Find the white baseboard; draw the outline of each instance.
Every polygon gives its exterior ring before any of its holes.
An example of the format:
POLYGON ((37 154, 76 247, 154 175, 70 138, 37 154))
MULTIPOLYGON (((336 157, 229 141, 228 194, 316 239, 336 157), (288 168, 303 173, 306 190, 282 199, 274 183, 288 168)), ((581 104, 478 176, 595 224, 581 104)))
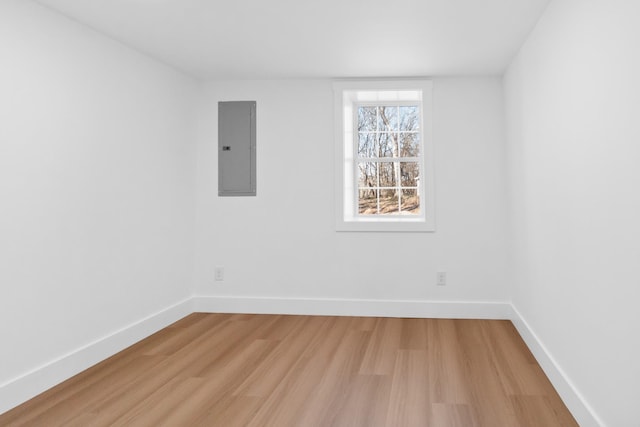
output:
POLYGON ((575 386, 557 362, 520 313, 515 306, 511 305, 512 312, 511 317, 512 322, 523 339, 560 396, 567 407, 581 427, 601 427, 605 425, 575 386))
POLYGON ((193 312, 192 299, 188 298, 172 306, 160 311, 115 332, 35 369, 21 376, 0 385, 0 414, 28 400, 122 350, 193 312))
POLYGON ((254 297, 205 296, 194 297, 194 309, 198 312, 264 314, 319 315, 382 317, 444 318, 471 319, 510 319, 511 311, 509 302, 467 302, 399 300, 334 299, 288 298, 254 297))

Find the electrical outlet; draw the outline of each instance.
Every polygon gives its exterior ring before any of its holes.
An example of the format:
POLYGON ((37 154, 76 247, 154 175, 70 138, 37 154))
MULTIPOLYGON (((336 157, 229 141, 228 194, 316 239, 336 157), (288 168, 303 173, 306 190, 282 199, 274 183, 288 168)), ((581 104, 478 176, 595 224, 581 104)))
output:
POLYGON ((220 282, 220 281, 224 281, 224 267, 220 266, 216 266, 218 267, 215 267, 214 272, 215 281, 220 282))
POLYGON ((446 286, 447 282, 446 272, 437 272, 436 277, 437 275, 437 280, 436 282, 437 286, 446 286))

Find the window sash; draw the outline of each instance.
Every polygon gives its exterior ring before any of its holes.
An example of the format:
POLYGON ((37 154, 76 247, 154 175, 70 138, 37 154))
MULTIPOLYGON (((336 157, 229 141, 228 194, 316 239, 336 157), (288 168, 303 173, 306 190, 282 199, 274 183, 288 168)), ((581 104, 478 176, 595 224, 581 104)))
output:
POLYGON ((424 185, 404 187, 401 184, 400 170, 396 171, 396 186, 380 186, 380 175, 378 170, 376 174, 377 185, 370 187, 361 187, 359 181, 359 163, 398 163, 418 163, 418 177, 421 178, 424 172, 424 162, 423 162, 425 147, 423 133, 423 107, 421 99, 411 101, 385 101, 365 102, 357 101, 352 103, 353 135, 352 147, 353 151, 353 200, 353 216, 358 219, 389 218, 405 219, 409 217, 413 218, 424 219, 425 215, 424 203, 426 202, 424 194, 424 185), (417 107, 419 112, 418 130, 405 131, 401 130, 378 130, 378 118, 376 114, 376 131, 358 131, 359 117, 358 112, 360 107, 417 107), (359 134, 372 134, 376 135, 385 134, 412 134, 419 135, 419 156, 405 157, 400 156, 386 157, 363 157, 359 155, 359 134), (380 213, 380 190, 394 190, 398 192, 398 214, 380 213), (360 192, 364 190, 375 190, 377 194, 377 214, 360 214, 360 192), (402 190, 417 190, 420 206, 420 213, 402 213, 402 190))
POLYGON ((422 160, 422 156, 418 157, 355 157, 356 162, 365 162, 386 163, 395 163, 399 162, 418 163, 422 160))

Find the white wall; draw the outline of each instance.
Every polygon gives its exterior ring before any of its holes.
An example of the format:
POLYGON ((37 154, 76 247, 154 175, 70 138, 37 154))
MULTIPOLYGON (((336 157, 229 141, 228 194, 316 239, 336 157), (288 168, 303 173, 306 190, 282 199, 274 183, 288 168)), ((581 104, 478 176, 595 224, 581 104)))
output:
POLYGON ((640 272, 640 119, 640 25, 640 3, 621 0, 554 0, 506 74, 505 85, 509 151, 511 210, 514 228, 515 280, 513 303, 601 421, 611 426, 631 426, 640 423, 639 391, 640 377, 640 272))
POLYGON ((201 135, 198 153, 198 180, 196 294, 201 295, 252 297, 456 301, 507 301, 506 224, 506 199, 502 91, 500 78, 475 79, 437 79, 434 84, 434 128, 436 180, 436 233, 339 233, 335 231, 334 218, 333 91, 329 80, 271 81, 221 81, 208 84, 201 120, 201 135), (217 196, 217 103, 221 100, 257 100, 257 197, 221 198, 217 196), (449 286, 435 287, 435 272, 448 271, 449 286), (213 282, 215 265, 225 266, 224 283, 213 282))
POLYGON ((636 45, 640 32, 632 19, 640 14, 640 6, 618 0, 554 0, 506 75, 503 88, 500 78, 434 79, 434 127, 436 199, 436 233, 336 233, 334 225, 333 93, 329 80, 221 81, 207 83, 199 110, 194 109, 200 86, 193 80, 29 1, 3 0, 0 6, 0 389, 25 374, 190 297, 195 288, 196 296, 261 297, 280 299, 507 302, 513 296, 513 304, 590 407, 607 425, 632 425, 640 418, 635 391, 640 379, 640 317, 634 303, 640 296, 635 264, 640 257, 640 161, 640 124, 634 114, 640 110, 640 54, 636 45), (253 198, 217 198, 217 102, 221 100, 256 100, 258 104, 258 196, 253 198), (448 271, 449 286, 435 287, 435 271, 448 271), (213 282, 215 265, 225 266, 225 282, 213 282), (200 125, 196 147, 194 133, 195 117, 200 125), (508 135, 503 135, 505 109, 508 135), (380 248, 393 248, 380 257, 380 248))
POLYGON ((0 8, 0 386, 36 368, 190 296, 192 279, 195 175, 194 115, 196 83, 176 72, 29 1, 3 0, 0 8))

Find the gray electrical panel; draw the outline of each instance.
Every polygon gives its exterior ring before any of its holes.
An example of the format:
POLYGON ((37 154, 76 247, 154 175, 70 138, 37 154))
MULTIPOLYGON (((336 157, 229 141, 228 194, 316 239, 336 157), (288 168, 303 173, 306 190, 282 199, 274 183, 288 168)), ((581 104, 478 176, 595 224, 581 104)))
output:
POLYGON ((231 102, 218 102, 218 196, 256 196, 256 101, 229 101, 231 102))

